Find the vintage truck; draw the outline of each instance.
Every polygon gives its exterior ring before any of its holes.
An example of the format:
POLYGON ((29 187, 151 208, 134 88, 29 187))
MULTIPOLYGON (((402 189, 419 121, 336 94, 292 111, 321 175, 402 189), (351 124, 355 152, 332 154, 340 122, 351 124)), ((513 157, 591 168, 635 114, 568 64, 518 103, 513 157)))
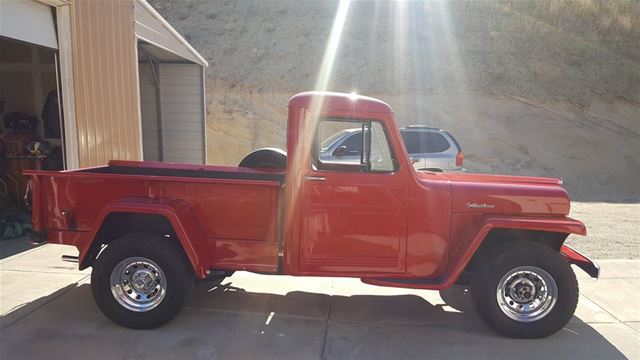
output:
POLYGON ((570 201, 560 179, 547 178, 422 172, 413 169, 388 104, 370 97, 327 92, 308 92, 296 95, 289 101, 287 152, 264 148, 248 155, 239 167, 191 165, 149 162, 111 161, 108 165, 61 172, 31 171, 34 241, 71 245, 79 249, 79 256, 66 259, 79 262, 80 270, 92 266, 91 285, 95 302, 109 319, 125 327, 144 329, 158 327, 173 318, 183 306, 195 281, 210 278, 221 278, 239 270, 265 274, 305 276, 357 277, 367 284, 422 289, 445 289, 457 283, 469 285, 478 313, 493 330, 510 337, 544 337, 561 329, 571 318, 578 302, 578 285, 570 264, 576 265, 597 279, 599 266, 563 243, 569 234, 586 235, 585 224, 569 218, 570 201), (341 129, 361 127, 363 156, 351 162, 331 163, 318 158, 321 142, 341 129))

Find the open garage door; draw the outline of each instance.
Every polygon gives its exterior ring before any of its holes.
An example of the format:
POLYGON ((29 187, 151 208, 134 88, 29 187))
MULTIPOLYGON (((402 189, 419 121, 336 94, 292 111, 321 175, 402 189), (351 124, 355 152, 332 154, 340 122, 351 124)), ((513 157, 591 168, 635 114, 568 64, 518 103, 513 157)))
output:
POLYGON ((15 0, 11 1, 0 1, 0 36, 54 49, 58 49, 58 45, 52 9, 50 6, 33 1, 24 0, 20 1, 15 0))

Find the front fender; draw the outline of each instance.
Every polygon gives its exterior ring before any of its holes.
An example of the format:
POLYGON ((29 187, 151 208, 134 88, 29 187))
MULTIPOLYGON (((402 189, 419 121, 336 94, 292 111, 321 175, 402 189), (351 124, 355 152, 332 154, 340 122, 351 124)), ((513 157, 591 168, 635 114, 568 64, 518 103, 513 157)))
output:
POLYGON ((182 200, 166 199, 132 198, 123 198, 110 203, 102 210, 90 232, 86 235, 88 241, 84 241, 79 248, 79 261, 81 270, 86 262, 87 256, 96 237, 106 218, 112 213, 128 213, 163 215, 171 224, 184 251, 196 275, 201 278, 205 277, 210 264, 204 235, 189 205, 182 200))
POLYGON ((445 288, 454 284, 464 270, 491 230, 498 229, 511 229, 535 231, 542 231, 555 233, 574 234, 585 236, 587 232, 586 226, 582 222, 568 217, 560 218, 519 218, 491 217, 484 220, 475 233, 475 235, 462 255, 457 259, 452 259, 448 269, 445 284, 441 287, 445 288))
POLYGON ((568 263, 573 264, 579 267, 594 279, 599 279, 600 269, 599 265, 566 244, 563 244, 560 250, 560 253, 565 259, 568 263))

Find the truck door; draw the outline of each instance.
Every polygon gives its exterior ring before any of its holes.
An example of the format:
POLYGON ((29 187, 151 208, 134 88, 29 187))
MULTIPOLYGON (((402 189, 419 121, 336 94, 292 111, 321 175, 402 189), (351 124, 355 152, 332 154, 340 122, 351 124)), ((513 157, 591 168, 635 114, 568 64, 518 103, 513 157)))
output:
POLYGON ((397 273, 405 272, 405 264, 407 220, 407 176, 398 169, 398 162, 389 142, 388 132, 382 122, 345 119, 321 119, 314 136, 311 154, 313 163, 305 172, 302 194, 302 215, 300 243, 300 270, 307 273, 321 273, 334 272, 346 274, 397 273), (325 161, 319 156, 323 141, 336 132, 359 127, 363 135, 359 156, 349 163, 325 161))

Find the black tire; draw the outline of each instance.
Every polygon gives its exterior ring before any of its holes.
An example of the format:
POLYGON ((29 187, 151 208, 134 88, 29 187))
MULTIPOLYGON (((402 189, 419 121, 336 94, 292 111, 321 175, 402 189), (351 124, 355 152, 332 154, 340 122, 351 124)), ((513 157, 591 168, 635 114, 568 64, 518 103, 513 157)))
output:
POLYGON ((192 290, 195 278, 190 265, 185 257, 181 248, 173 242, 159 235, 142 233, 125 235, 111 242, 95 261, 91 276, 91 286, 94 300, 99 308, 110 320, 124 327, 136 329, 150 329, 158 327, 173 319, 180 311, 186 303, 192 290), (157 264, 164 274, 166 291, 164 297, 155 308, 142 312, 133 311, 126 308, 117 301, 111 289, 110 279, 113 270, 120 262, 131 257, 140 257, 148 259, 157 264))
POLYGON ((484 254, 485 258, 482 265, 473 276, 471 284, 474 304, 478 313, 488 326, 501 335, 514 338, 541 338, 551 335, 563 328, 572 317, 577 306, 579 289, 575 275, 569 264, 562 258, 560 254, 546 245, 530 241, 517 241, 512 244, 501 247, 495 247, 484 254), (517 321, 506 315, 499 305, 497 297, 499 283, 503 277, 511 271, 522 266, 536 267, 545 271, 555 282, 557 289, 557 296, 555 304, 547 314, 538 319, 532 318, 530 322, 517 321))
POLYGON ((255 169, 284 170, 286 169, 287 163, 287 158, 286 154, 283 150, 270 148, 256 150, 250 153, 240 162, 239 167, 243 167, 255 169))

